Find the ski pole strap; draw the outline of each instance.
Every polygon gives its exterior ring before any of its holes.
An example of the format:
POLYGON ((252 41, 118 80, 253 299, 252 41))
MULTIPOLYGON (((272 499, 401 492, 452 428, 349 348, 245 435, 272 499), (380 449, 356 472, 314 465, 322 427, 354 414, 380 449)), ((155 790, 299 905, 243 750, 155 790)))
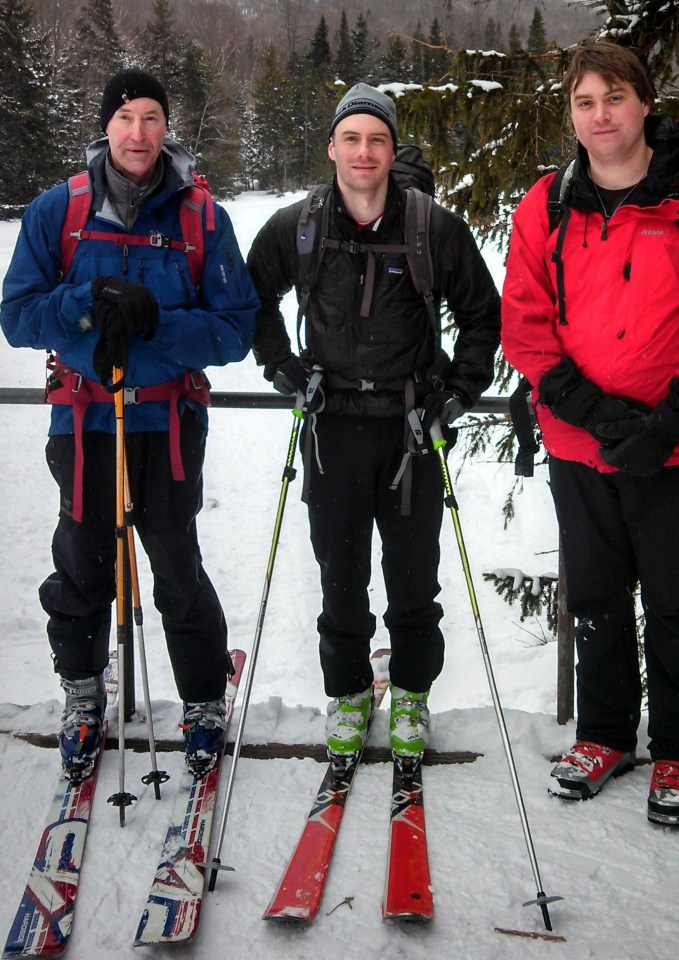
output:
MULTIPOLYGON (((91 403, 114 403, 114 395, 98 382, 85 378, 60 362, 55 356, 48 359, 48 368, 52 371, 47 381, 45 397, 46 403, 72 406, 75 451, 72 514, 74 521, 82 523, 83 511, 83 472, 84 468, 83 425, 86 412, 91 403)), ((147 387, 124 387, 123 392, 124 405, 148 402, 167 402, 169 406, 169 436, 170 458, 173 480, 179 481, 186 480, 181 456, 179 400, 184 399, 192 400, 205 406, 210 406, 209 383, 202 371, 186 371, 183 377, 147 387)))
POLYGON ((423 440, 421 417, 415 407, 415 383, 411 377, 406 382, 404 392, 404 407, 405 411, 404 426, 404 440, 403 445, 404 451, 400 466, 395 477, 390 485, 390 489, 395 490, 401 485, 401 516, 410 516, 411 511, 412 487, 412 456, 424 455, 428 452, 423 440))
POLYGON ((319 473, 323 476, 324 472, 320 458, 317 431, 317 415, 325 408, 325 397, 322 386, 325 375, 323 369, 315 365, 308 383, 302 411, 303 415, 307 419, 303 452, 304 470, 304 480, 301 501, 308 504, 311 478, 311 456, 315 458, 319 473))

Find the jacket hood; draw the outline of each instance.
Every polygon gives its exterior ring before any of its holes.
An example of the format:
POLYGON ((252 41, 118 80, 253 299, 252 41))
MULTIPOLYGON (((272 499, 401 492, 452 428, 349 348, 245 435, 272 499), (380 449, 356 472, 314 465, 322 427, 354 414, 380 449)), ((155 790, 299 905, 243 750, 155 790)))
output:
MULTIPOLYGON (((650 114, 645 121, 644 132, 647 143, 654 149, 647 175, 635 190, 633 203, 638 206, 654 206, 668 197, 677 197, 679 193, 679 124, 666 114, 650 114)), ((575 166, 568 201, 572 208, 587 212, 600 211, 600 205, 589 174, 589 163, 587 151, 582 144, 578 143, 575 166)))
MULTIPOLYGON (((166 136, 161 149, 161 156, 169 161, 169 165, 177 176, 181 184, 189 187, 192 182, 192 173, 196 165, 194 156, 173 138, 166 136)), ((86 157, 88 167, 96 162, 103 163, 109 144, 108 136, 102 136, 91 142, 86 148, 86 157)))

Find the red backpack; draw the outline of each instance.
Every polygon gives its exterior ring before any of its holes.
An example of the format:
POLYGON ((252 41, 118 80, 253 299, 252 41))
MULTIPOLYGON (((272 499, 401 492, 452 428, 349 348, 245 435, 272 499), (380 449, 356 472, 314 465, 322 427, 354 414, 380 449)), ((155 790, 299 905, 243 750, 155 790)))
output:
POLYGON ((72 262, 79 241, 87 239, 102 240, 120 245, 157 247, 183 250, 187 256, 192 281, 196 286, 202 273, 204 258, 204 239, 202 212, 205 206, 206 226, 207 231, 215 231, 214 204, 208 182, 204 177, 193 173, 193 184, 186 190, 180 206, 180 221, 183 241, 169 239, 160 234, 147 236, 120 234, 84 229, 89 215, 93 191, 89 171, 83 171, 68 179, 69 201, 61 233, 61 264, 60 279, 66 274, 72 262))

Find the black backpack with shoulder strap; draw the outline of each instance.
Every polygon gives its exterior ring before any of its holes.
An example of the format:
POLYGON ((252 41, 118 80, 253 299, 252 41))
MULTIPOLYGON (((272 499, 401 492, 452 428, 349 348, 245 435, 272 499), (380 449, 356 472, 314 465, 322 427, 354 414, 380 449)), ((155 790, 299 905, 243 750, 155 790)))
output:
POLYGON ((310 189, 304 202, 297 222, 296 242, 298 257, 298 275, 299 303, 297 319, 297 333, 298 347, 301 354, 301 325, 307 310, 311 292, 316 283, 325 252, 329 249, 368 255, 364 295, 361 310, 361 316, 367 316, 372 298, 375 265, 374 254, 385 253, 405 253, 413 284, 425 302, 429 318, 436 336, 436 344, 440 343, 439 321, 433 294, 434 280, 429 239, 429 231, 434 192, 434 177, 418 146, 408 144, 398 146, 392 172, 398 185, 406 190, 405 243, 384 245, 334 240, 328 237, 329 219, 329 207, 332 190, 331 183, 310 189))

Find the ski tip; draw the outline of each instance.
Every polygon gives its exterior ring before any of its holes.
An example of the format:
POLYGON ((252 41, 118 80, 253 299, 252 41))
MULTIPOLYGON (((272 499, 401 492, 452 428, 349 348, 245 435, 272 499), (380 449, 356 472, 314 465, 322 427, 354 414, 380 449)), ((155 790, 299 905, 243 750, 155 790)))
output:
POLYGON ((301 927, 311 922, 312 917, 307 917, 286 912, 276 913, 267 913, 262 913, 262 919, 272 924, 285 923, 289 924, 290 926, 301 927))
POLYGON ((430 912, 419 912, 407 911, 396 913, 383 913, 383 921, 396 924, 400 922, 417 924, 426 923, 433 919, 433 910, 430 912))

